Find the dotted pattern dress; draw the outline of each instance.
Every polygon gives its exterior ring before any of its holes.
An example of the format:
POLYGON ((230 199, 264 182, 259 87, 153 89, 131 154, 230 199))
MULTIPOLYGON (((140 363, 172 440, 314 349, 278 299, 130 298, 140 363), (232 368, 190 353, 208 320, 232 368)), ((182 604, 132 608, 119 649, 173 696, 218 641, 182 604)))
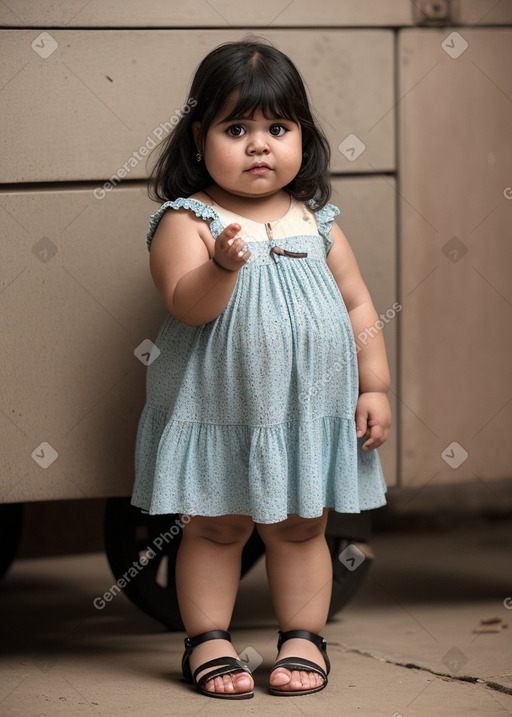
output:
POLYGON ((168 314, 154 342, 161 353, 147 368, 146 401, 139 421, 135 454, 135 477, 132 504, 151 514, 181 513, 208 516, 228 514, 250 515, 255 522, 269 524, 284 521, 291 512, 306 518, 320 517, 325 506, 347 514, 384 506, 386 487, 377 450, 363 451, 355 429, 355 413, 359 390, 356 345, 346 306, 325 258, 332 244, 331 223, 340 210, 330 203, 315 213, 311 204, 291 200, 290 210, 280 220, 265 225, 188 197, 164 203, 150 219, 147 248, 165 211, 186 208, 207 223, 215 239, 232 220, 242 225, 241 235, 251 255, 240 271, 229 303, 216 319, 191 328, 168 314))

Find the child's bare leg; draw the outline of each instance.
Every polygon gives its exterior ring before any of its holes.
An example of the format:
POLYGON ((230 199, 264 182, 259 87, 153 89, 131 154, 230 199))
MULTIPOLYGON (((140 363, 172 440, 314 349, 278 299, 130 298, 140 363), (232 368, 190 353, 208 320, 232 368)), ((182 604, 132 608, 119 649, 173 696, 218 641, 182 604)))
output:
MULTIPOLYGON (((325 537, 325 531, 328 513, 327 508, 321 518, 307 519, 291 514, 286 521, 268 525, 257 524, 257 528, 266 548, 266 567, 280 631, 302 629, 321 634, 327 620, 332 590, 332 561, 325 537)), ((271 685, 278 688, 291 690, 310 689, 321 685, 323 681, 320 675, 305 671, 290 671, 279 667, 271 675, 271 685)), ((302 657, 313 661, 325 669, 325 662, 319 649, 309 641, 298 638, 285 641, 277 659, 293 656, 302 657)))
MULTIPOLYGON (((176 562, 176 583, 179 608, 188 635, 193 636, 215 629, 228 630, 239 585, 241 566, 241 552, 255 525, 249 516, 226 515, 218 517, 194 516, 184 528, 176 562)), ((217 657, 226 656, 237 657, 237 653, 231 643, 225 640, 211 640, 195 647, 190 658, 191 673, 201 664, 217 657)), ((245 692, 253 688, 253 680, 246 672, 214 678, 206 683, 205 688, 210 691, 225 692, 245 692)), ((202 671, 196 679, 202 676, 202 671)))

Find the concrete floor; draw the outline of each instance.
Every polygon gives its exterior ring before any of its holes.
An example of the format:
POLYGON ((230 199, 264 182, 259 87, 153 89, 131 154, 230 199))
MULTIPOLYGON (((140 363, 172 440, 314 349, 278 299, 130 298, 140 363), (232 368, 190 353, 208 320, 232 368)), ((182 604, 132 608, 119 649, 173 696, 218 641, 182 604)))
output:
POLYGON ((455 717, 512 715, 512 626, 493 633, 474 633, 482 619, 495 616, 507 624, 512 615, 512 550, 511 519, 486 521, 480 518, 454 528, 380 532, 371 540, 376 560, 360 592, 324 629, 332 668, 327 689, 315 695, 287 699, 274 697, 266 693, 268 671, 275 657, 276 629, 262 560, 243 579, 232 625, 233 642, 239 651, 252 647, 264 660, 255 671, 255 699, 233 703, 203 697, 179 679, 184 633, 169 633, 134 606, 121 593, 100 612, 91 601, 109 589, 114 582, 104 554, 16 561, 0 588, 2 626, 0 668, 0 715, 31 717, 150 715, 303 715, 379 717, 455 717))

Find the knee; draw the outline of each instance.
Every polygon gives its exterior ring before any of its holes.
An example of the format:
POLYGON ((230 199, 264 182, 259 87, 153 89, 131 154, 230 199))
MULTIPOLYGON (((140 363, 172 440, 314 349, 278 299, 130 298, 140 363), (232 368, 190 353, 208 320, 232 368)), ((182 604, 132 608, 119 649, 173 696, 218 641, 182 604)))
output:
POLYGON ((270 545, 274 543, 291 542, 304 542, 312 540, 325 535, 326 519, 326 514, 318 518, 307 519, 296 516, 291 516, 286 520, 276 524, 268 525, 259 524, 256 526, 259 534, 265 545, 270 545))
POLYGON ((220 544, 230 545, 231 544, 240 544, 245 545, 253 531, 255 525, 249 516, 228 516, 210 517, 196 516, 191 519, 188 530, 193 527, 189 534, 220 544))

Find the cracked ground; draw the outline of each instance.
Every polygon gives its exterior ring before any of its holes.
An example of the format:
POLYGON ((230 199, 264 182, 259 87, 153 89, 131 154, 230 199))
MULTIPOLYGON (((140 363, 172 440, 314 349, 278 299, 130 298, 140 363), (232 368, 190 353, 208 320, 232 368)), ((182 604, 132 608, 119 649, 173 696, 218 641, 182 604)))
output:
POLYGON ((473 518, 436 525, 417 525, 376 531, 370 543, 376 558, 358 594, 324 627, 332 666, 327 688, 316 695, 286 699, 267 694, 268 673, 276 655, 276 626, 262 558, 242 581, 231 630, 234 645, 241 653, 251 648, 261 661, 255 671, 255 698, 235 705, 201 696, 179 678, 184 633, 167 632, 160 624, 134 607, 122 593, 100 610, 93 608, 93 598, 104 593, 114 581, 103 553, 16 561, 1 586, 0 601, 3 613, 0 666, 0 715, 4 716, 81 715, 222 715, 234 714, 387 717, 488 717, 512 715, 512 626, 506 627, 512 617, 511 517, 495 519, 473 518))

